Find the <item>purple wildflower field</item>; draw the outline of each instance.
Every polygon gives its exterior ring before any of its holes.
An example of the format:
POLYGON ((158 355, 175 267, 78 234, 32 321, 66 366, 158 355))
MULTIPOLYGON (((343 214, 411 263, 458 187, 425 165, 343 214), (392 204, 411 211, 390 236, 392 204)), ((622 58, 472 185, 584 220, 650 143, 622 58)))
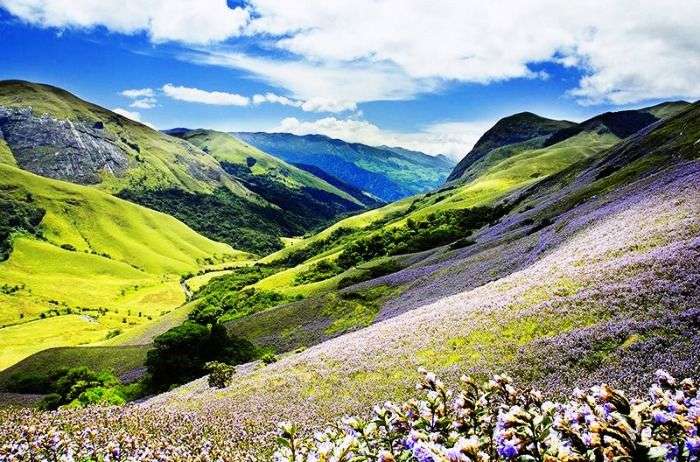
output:
MULTIPOLYGON (((610 194, 602 195, 561 215, 552 225, 526 236, 510 218, 489 230, 479 237, 479 246, 458 251, 449 258, 432 262, 432 269, 412 268, 390 276, 414 283, 399 301, 410 309, 397 310, 381 322, 291 355, 265 367, 255 364, 240 369, 229 388, 210 390, 205 377, 142 403, 116 408, 53 411, 0 411, 0 460, 269 460, 275 450, 276 423, 283 420, 295 422, 308 432, 349 415, 369 416, 373 405, 389 400, 401 402, 413 396, 415 382, 425 377, 415 370, 424 366, 445 379, 445 387, 457 386, 463 373, 485 381, 490 375, 508 373, 517 379, 513 386, 534 386, 553 401, 572 394, 574 387, 588 387, 605 381, 611 390, 626 389, 630 398, 642 396, 660 366, 676 377, 698 377, 700 370, 700 283, 700 164, 686 163, 645 178, 610 194)), ((553 423, 572 403, 543 408, 544 401, 510 402, 503 415, 517 414, 512 406, 550 416, 553 423)), ((413 439, 435 453, 458 444, 474 449, 469 440, 431 440, 429 435, 413 439)), ((532 450, 515 431, 500 440, 505 451, 532 450)), ((604 402, 595 393, 590 409, 599 421, 605 421, 604 402)), ((659 444, 694 445, 695 439, 673 440, 661 439, 659 444)), ((282 446, 278 460, 350 460, 325 458, 291 459, 282 446)), ((466 460, 455 454, 414 460, 466 460)), ((344 433, 333 436, 331 452, 348 436, 344 433)), ((633 435, 647 435, 645 416, 633 435)), ((319 453, 319 447, 307 441, 307 451, 319 453)), ((509 460, 511 452, 500 452, 499 457, 509 460)))

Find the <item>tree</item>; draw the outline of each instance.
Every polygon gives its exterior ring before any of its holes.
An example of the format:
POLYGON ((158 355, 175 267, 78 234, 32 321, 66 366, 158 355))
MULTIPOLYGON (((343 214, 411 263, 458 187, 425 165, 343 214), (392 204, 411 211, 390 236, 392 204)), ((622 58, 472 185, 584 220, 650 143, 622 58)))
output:
POLYGON ((252 344, 246 340, 229 336, 224 326, 220 324, 215 324, 210 327, 187 321, 181 325, 171 329, 157 337, 154 341, 154 348, 148 352, 146 364, 151 377, 151 387, 156 391, 166 390, 173 385, 180 384, 193 380, 206 374, 205 364, 210 361, 219 361, 231 364, 238 364, 249 360, 253 358, 255 350, 252 344))

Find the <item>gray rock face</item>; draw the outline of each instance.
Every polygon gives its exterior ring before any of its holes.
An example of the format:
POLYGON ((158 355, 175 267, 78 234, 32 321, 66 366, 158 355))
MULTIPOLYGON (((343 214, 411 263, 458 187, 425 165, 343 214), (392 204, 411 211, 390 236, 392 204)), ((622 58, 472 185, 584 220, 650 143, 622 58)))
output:
POLYGON ((98 125, 55 119, 47 116, 37 117, 32 114, 31 108, 0 107, 0 138, 4 138, 12 151, 19 167, 42 176, 83 184, 95 184, 101 181, 100 173, 105 172, 118 176, 122 175, 128 168, 128 155, 116 144, 117 140, 98 125))

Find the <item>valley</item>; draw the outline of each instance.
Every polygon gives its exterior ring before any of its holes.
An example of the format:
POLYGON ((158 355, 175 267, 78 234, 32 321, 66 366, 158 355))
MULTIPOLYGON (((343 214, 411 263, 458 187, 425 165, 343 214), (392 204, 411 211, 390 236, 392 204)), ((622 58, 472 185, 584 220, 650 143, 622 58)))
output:
MULTIPOLYGON (((527 112, 500 119, 449 174, 417 155, 397 150, 380 162, 421 162, 426 170, 393 192, 363 187, 354 179, 323 170, 326 160, 302 166, 297 153, 318 149, 333 140, 290 138, 287 154, 278 154, 282 137, 187 128, 157 132, 52 89, 61 99, 0 116, 3 138, 0 162, 0 202, 7 214, 2 224, 5 260, 0 263, 0 387, 16 404, 36 393, 46 395, 52 379, 77 366, 112 372, 118 382, 100 390, 120 390, 116 407, 64 405, 57 412, 66 428, 83 426, 82 418, 101 423, 96 437, 106 445, 111 432, 133 431, 146 421, 151 443, 195 458, 203 445, 214 443, 216 453, 227 460, 272 456, 277 422, 288 419, 307 428, 366 411, 384 400, 409 400, 424 367, 440 375, 451 388, 464 372, 480 380, 507 371, 519 386, 534 386, 554 397, 604 381, 638 395, 658 367, 676 376, 698 376, 699 268, 700 105, 678 102, 603 114, 579 123, 546 119, 527 112), (86 127, 97 117, 106 122, 103 142, 86 133, 97 147, 76 149, 64 140, 64 125, 86 127), (213 358, 239 365, 224 388, 213 387, 204 369, 213 358), (177 422, 186 417, 196 433, 176 449, 165 442, 168 432, 182 435, 177 422), (82 164, 83 152, 118 153, 126 156, 116 164, 82 164), (47 125, 54 138, 28 137, 24 123, 47 125), (56 169, 63 156, 73 157, 76 169, 56 169), (170 146, 182 153, 164 162, 156 143, 170 156, 170 146), (429 176, 436 186, 419 193, 418 184, 429 176), (113 136, 136 141, 136 154, 126 141, 114 141, 113 136), (123 405, 130 392, 141 402, 123 405)), ((338 144, 331 154, 351 159, 347 146, 338 144)), ((0 108, 25 107, 5 95, 0 108)), ((79 436, 67 430, 65 438, 84 450, 79 436)), ((48 91, 45 87, 11 82, 13 96, 19 86, 48 91)), ((0 416, 16 421, 18 414, 0 410, 0 416)), ((396 172, 381 181, 402 181, 396 172)), ((40 410, 20 415, 37 420, 40 410)))

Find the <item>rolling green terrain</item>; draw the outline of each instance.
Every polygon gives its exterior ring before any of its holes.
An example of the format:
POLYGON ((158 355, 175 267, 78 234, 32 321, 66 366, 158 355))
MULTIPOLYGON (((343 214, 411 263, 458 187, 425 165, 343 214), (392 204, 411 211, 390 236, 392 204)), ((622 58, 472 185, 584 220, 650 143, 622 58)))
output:
POLYGON ((0 193, 5 197, 26 201, 45 212, 35 236, 21 229, 12 234, 10 258, 0 263, 0 325, 2 325, 0 367, 5 367, 30 354, 53 346, 87 344, 102 340, 111 332, 126 331, 134 326, 155 322, 163 314, 184 302, 184 294, 179 283, 180 274, 194 272, 214 262, 243 258, 246 254, 205 238, 170 216, 135 205, 92 188, 44 178, 8 165, 0 165, 0 193))
MULTIPOLYGON (((341 216, 377 204, 371 198, 359 196, 364 202, 311 174, 289 165, 223 134, 212 132, 208 134, 211 153, 207 153, 192 143, 160 132, 83 100, 59 88, 22 81, 1 81, 0 87, 0 163, 10 164, 43 176, 91 186, 122 198, 173 215, 201 234, 239 249, 265 254, 283 247, 281 236, 302 235, 341 216), (260 163, 257 167, 247 165, 248 157, 260 163)), ((203 137, 191 136, 192 140, 204 146, 203 137)))

